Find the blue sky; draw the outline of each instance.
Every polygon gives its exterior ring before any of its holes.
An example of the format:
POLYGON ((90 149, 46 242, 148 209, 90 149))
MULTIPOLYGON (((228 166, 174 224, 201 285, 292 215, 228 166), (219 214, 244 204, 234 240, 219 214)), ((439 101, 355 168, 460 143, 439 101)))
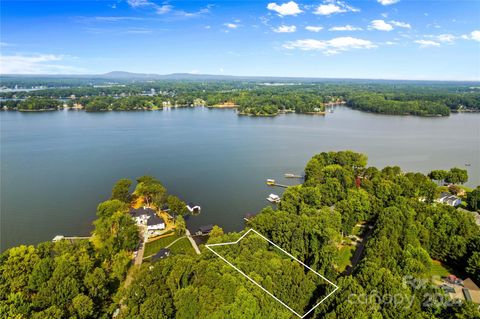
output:
POLYGON ((480 1, 429 1, 391 0, 337 1, 159 1, 153 0, 103 1, 15 1, 1 0, 1 73, 82 73, 95 74, 118 70, 134 72, 167 74, 181 72, 209 74, 401 79, 466 80, 480 80, 480 1))

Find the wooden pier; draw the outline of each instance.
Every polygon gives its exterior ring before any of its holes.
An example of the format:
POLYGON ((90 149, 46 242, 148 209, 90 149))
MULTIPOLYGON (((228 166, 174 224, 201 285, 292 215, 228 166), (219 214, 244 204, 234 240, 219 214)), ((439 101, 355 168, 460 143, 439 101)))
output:
POLYGON ((286 178, 295 178, 302 179, 305 178, 301 175, 299 175, 291 173, 285 173, 284 176, 286 178))
POLYGON ((85 236, 84 237, 80 236, 70 236, 56 235, 52 240, 52 242, 57 242, 62 240, 66 240, 71 242, 72 243, 77 240, 88 240, 92 237, 88 236, 89 237, 85 236))
POLYGON ((293 185, 288 185, 276 183, 271 183, 273 184, 269 184, 267 185, 271 186, 286 188, 291 186, 293 185))

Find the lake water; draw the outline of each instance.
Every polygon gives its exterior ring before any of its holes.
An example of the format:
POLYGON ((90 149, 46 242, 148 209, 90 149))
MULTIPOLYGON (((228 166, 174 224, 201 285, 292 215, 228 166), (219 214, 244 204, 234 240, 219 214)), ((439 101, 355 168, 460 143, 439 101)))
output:
POLYGON ((200 225, 218 224, 227 231, 243 228, 243 215, 256 212, 268 204, 265 198, 271 193, 281 194, 282 189, 265 186, 266 178, 274 178, 282 182, 295 183, 295 180, 285 180, 282 175, 287 172, 300 173, 311 156, 318 152, 350 149, 368 154, 369 164, 374 166, 399 165, 405 170, 427 172, 432 169, 447 169, 454 166, 463 168, 469 163, 470 186, 480 185, 480 114, 453 114, 447 118, 429 118, 377 115, 337 107, 334 113, 324 117, 291 114, 270 118, 239 117, 231 110, 179 109, 150 112, 89 113, 74 111, 45 112, 40 113, 1 112, 1 250, 23 243, 35 243, 52 239, 56 235, 87 235, 91 230, 97 204, 109 198, 112 185, 120 178, 135 178, 142 175, 153 175, 161 180, 171 193, 202 206, 202 215, 189 219, 189 227, 195 231, 200 225))

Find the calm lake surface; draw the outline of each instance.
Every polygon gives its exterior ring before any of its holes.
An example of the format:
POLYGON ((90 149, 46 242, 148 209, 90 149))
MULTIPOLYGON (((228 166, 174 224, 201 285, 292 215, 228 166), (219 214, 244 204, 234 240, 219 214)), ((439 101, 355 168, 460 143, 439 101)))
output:
POLYGON ((469 186, 480 185, 480 114, 453 114, 447 118, 428 118, 378 115, 337 107, 334 113, 324 117, 291 114, 270 118, 239 117, 232 110, 180 109, 149 112, 90 113, 69 111, 35 113, 1 112, 1 250, 23 243, 27 244, 50 240, 56 235, 87 235, 91 231, 97 204, 109 198, 112 185, 120 178, 134 178, 144 175, 153 175, 161 180, 170 192, 188 202, 192 201, 202 206, 202 215, 188 220, 189 228, 195 230, 201 225, 218 224, 227 231, 238 230, 243 227, 243 215, 256 212, 268 204, 265 198, 271 193, 281 194, 282 189, 266 187, 265 180, 270 177, 291 184, 299 181, 283 179, 285 172, 302 173, 305 163, 317 152, 349 149, 368 154, 370 166, 400 165, 404 170, 427 172, 433 169, 447 169, 454 166, 464 168, 466 163, 472 163, 467 169, 470 177, 469 186))

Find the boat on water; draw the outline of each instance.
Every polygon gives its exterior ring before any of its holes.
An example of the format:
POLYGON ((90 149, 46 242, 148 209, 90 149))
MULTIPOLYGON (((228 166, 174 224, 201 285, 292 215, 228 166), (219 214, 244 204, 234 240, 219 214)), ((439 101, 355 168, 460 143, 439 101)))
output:
POLYGON ((273 179, 267 179, 266 184, 269 185, 274 185, 275 184, 275 180, 273 179))
POLYGON ((465 163, 465 167, 466 165, 467 167, 472 165, 470 164, 472 163, 465 163))
POLYGON ((280 201, 280 197, 278 195, 274 194, 270 194, 267 198, 268 201, 272 203, 279 203, 280 201))

